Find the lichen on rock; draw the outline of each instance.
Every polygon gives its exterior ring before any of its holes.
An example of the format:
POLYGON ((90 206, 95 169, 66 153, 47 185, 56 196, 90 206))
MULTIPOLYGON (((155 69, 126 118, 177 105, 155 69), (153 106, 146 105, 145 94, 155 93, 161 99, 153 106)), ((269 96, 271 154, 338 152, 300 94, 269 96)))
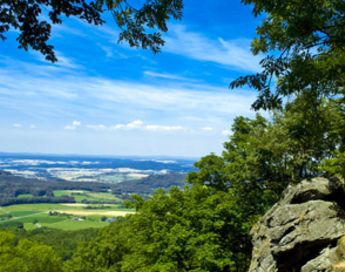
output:
POLYGON ((304 180, 300 184, 289 186, 284 193, 282 200, 273 206, 252 229, 253 245, 252 259, 249 272, 318 272, 345 271, 344 259, 345 251, 345 238, 339 239, 345 235, 345 194, 344 187, 337 181, 319 177, 309 180, 304 180))

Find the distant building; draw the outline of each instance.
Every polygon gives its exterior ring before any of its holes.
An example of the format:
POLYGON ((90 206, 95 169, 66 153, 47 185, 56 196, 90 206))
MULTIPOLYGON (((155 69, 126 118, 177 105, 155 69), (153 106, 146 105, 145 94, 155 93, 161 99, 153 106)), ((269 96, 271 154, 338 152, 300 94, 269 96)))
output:
POLYGON ((115 217, 111 218, 107 218, 105 221, 105 222, 110 223, 114 222, 118 219, 115 217))

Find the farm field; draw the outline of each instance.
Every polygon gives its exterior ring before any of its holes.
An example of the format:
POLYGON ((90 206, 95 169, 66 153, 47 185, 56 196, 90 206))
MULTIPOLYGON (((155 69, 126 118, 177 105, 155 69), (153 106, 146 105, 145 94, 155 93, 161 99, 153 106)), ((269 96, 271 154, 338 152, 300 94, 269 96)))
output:
POLYGON ((89 202, 98 203, 112 203, 116 202, 120 203, 122 201, 114 195, 110 193, 104 192, 94 192, 78 190, 55 190, 54 192, 54 196, 56 197, 69 196, 74 198, 77 203, 89 202))
POLYGON ((110 204, 106 204, 102 205, 98 204, 86 204, 76 203, 74 204, 21 204, 4 207, 0 207, 0 228, 10 225, 15 225, 23 222, 24 229, 31 230, 36 228, 45 227, 54 228, 64 230, 76 230, 90 228, 100 228, 108 225, 112 220, 116 220, 116 217, 124 216, 134 212, 130 210, 118 209, 118 205, 110 204))

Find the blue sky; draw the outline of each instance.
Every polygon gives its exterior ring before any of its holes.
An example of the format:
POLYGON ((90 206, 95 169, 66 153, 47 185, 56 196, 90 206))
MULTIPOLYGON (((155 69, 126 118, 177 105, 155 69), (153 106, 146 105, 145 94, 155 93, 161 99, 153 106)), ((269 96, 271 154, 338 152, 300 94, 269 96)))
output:
POLYGON ((64 20, 63 25, 55 26, 51 40, 55 47, 59 60, 56 64, 49 63, 38 53, 31 51, 27 53, 17 48, 15 31, 8 32, 8 40, 0 43, 0 151, 70 154, 125 155, 157 156, 161 155, 197 157, 213 152, 221 153, 223 143, 227 139, 234 116, 243 115, 251 117, 256 113, 249 109, 257 94, 247 90, 230 91, 227 87, 230 81, 238 76, 258 71, 259 57, 253 57, 249 49, 250 41, 255 35, 255 28, 259 21, 252 16, 251 7, 242 5, 239 0, 185 0, 184 17, 182 21, 170 22, 169 31, 165 36, 166 44, 158 55, 143 50, 130 48, 125 44, 117 44, 118 30, 111 18, 107 18, 107 24, 101 27, 91 26, 72 18, 64 20))

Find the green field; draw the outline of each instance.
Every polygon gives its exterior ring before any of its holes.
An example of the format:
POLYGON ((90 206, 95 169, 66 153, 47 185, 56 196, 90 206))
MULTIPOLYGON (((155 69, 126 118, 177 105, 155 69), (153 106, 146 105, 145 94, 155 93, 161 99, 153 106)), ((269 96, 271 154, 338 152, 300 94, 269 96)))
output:
POLYGON ((21 194, 16 197, 18 198, 31 198, 34 196, 31 194, 21 194))
POLYGON ((58 190, 54 191, 54 197, 69 196, 74 197, 74 198, 77 203, 81 203, 84 201, 95 202, 102 203, 117 202, 121 202, 121 200, 119 199, 114 195, 110 193, 96 192, 85 191, 75 190, 58 190))
MULTIPOLYGON (((4 207, 0 207, 0 227, 3 227, 9 224, 23 223, 25 229, 33 229, 43 227, 55 228, 63 230, 76 230, 90 228, 98 228, 106 226, 110 224, 101 220, 103 218, 115 218, 120 216, 124 216, 128 213, 133 213, 129 210, 118 209, 118 205, 108 204, 102 206, 98 204, 75 204, 23 204, 4 207)), ((103 197, 103 194, 99 195, 103 197)))
MULTIPOLYGON (((74 198, 77 203, 63 204, 48 203, 30 204, 23 204, 0 207, 0 228, 10 225, 15 225, 19 223, 23 223, 25 229, 29 230, 42 227, 55 228, 65 230, 76 230, 88 228, 98 228, 103 227, 109 224, 105 219, 111 220, 124 215, 133 212, 124 208, 122 204, 122 200, 110 193, 104 192, 95 192, 76 190, 58 190, 53 192, 55 197, 70 196, 74 198)), ((17 196, 20 198, 31 198, 33 195, 25 194, 17 196)))

